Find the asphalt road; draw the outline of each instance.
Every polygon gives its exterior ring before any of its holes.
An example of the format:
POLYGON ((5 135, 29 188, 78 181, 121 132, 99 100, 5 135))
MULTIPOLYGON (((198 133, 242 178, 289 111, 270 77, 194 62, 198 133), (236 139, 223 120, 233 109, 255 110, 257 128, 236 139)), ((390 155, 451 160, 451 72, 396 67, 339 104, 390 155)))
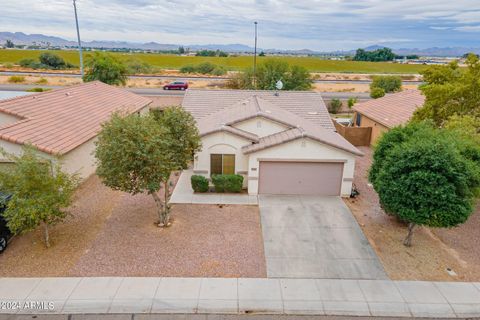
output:
MULTIPOLYGON (((222 77, 215 77, 183 76, 181 77, 164 75, 160 76, 152 75, 147 76, 141 75, 130 75, 129 77, 133 78, 148 79, 174 80, 183 81, 195 80, 216 81, 223 81, 229 79, 222 77)), ((56 72, 22 72, 4 71, 0 71, 0 75, 10 76, 15 75, 22 75, 27 76, 27 75, 50 76, 57 76, 78 78, 82 75, 78 74, 56 72)), ((369 84, 373 81, 369 80, 354 80, 342 79, 340 80, 313 80, 314 83, 339 83, 362 84, 369 84)), ((421 81, 403 81, 404 84, 416 84, 418 85, 422 83, 421 81)))
MULTIPOLYGON (((134 93, 145 96, 182 96, 186 93, 183 91, 166 91, 160 88, 125 88, 134 93)), ((368 93, 362 93, 340 92, 321 92, 322 96, 325 100, 330 100, 334 98, 341 99, 348 99, 352 97, 357 98, 360 100, 369 100, 370 98, 368 93)), ((24 91, 36 87, 40 87, 37 85, 28 85, 8 84, 0 85, 0 91, 24 91)), ((53 89, 62 88, 59 86, 48 86, 42 85, 41 88, 48 88, 53 89)))

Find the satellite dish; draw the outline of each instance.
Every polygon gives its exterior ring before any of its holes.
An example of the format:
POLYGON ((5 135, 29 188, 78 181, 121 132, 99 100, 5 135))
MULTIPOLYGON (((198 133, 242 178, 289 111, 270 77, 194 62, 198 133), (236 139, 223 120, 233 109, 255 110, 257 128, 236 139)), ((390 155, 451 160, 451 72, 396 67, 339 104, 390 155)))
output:
POLYGON ((278 90, 282 90, 283 88, 283 82, 280 80, 279 79, 276 83, 276 89, 278 90))

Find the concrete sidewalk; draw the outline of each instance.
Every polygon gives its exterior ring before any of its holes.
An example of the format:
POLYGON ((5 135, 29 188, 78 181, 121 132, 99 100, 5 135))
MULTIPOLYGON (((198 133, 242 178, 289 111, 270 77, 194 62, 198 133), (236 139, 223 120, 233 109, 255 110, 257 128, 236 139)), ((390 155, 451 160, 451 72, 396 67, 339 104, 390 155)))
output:
POLYGON ((191 187, 191 177, 194 172, 190 169, 182 171, 181 175, 173 191, 170 201, 171 204, 214 204, 237 205, 258 205, 258 200, 256 196, 245 194, 223 193, 195 193, 191 187))
POLYGON ((37 314, 41 313, 64 314, 99 314, 103 313, 122 314, 243 314, 326 315, 416 317, 440 317, 445 318, 480 317, 480 283, 426 282, 375 280, 293 279, 201 278, 131 278, 106 277, 102 278, 0 278, 0 313, 19 314, 37 314))

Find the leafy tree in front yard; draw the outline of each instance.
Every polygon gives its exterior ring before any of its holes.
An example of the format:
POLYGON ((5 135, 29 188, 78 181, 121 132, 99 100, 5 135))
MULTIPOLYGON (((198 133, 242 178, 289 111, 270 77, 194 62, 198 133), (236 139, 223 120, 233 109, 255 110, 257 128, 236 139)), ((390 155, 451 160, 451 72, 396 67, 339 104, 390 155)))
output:
POLYGON ((402 127, 398 127, 384 134, 379 141, 374 154, 374 160, 369 174, 369 178, 380 197, 380 203, 387 213, 395 216, 408 224, 408 234, 404 241, 405 246, 411 246, 413 231, 416 225, 421 225, 431 227, 453 227, 465 222, 473 211, 475 199, 479 196, 480 186, 480 146, 474 141, 463 136, 452 130, 437 129, 430 123, 415 123, 402 127))
POLYGON ((49 226, 63 221, 66 216, 65 209, 72 203, 72 197, 79 180, 77 175, 72 175, 62 172, 61 167, 58 161, 51 161, 38 156, 36 150, 31 146, 25 146, 21 156, 17 156, 1 151, 4 157, 14 162, 10 170, 0 171, 0 190, 13 194, 6 210, 3 214, 11 231, 16 234, 33 230, 39 226, 43 226, 44 230, 45 245, 50 248, 49 226))
POLYGON ((128 71, 126 65, 116 57, 108 53, 102 52, 95 52, 93 56, 89 56, 86 62, 87 69, 83 79, 86 83, 87 82, 98 80, 107 84, 114 85, 126 85, 128 71))
POLYGON ((170 192, 170 177, 173 171, 184 169, 193 158, 194 153, 199 150, 199 138, 195 123, 190 114, 177 107, 168 108, 162 113, 151 113, 140 116, 132 115, 128 116, 117 114, 113 115, 110 121, 104 124, 101 132, 96 143, 97 173, 105 184, 113 189, 135 194, 146 192, 152 196, 155 201, 159 218, 159 226, 169 226, 170 207, 168 203, 170 192), (159 198, 158 193, 164 187, 164 199, 159 198))
POLYGON ((466 60, 467 68, 460 68, 456 62, 450 64, 446 66, 432 66, 423 71, 422 73, 425 84, 420 87, 426 98, 424 106, 416 111, 413 118, 415 120, 433 120, 436 126, 441 127, 454 115, 461 116, 470 116, 475 118, 475 121, 480 122, 480 60, 476 55, 470 54, 466 60))

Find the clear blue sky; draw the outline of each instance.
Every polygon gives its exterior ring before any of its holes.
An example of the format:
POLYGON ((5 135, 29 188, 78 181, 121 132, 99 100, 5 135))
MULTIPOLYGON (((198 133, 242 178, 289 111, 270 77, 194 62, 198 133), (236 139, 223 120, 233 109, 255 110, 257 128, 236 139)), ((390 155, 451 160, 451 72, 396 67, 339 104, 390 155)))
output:
MULTIPOLYGON (((253 45, 253 21, 259 21, 259 48, 331 50, 350 49, 377 44, 398 48, 404 47, 415 48, 458 46, 480 47, 480 0, 280 0, 85 0, 77 0, 82 34, 84 40, 110 40, 183 44, 221 44, 238 43, 253 45)), ((71 40, 75 39, 75 32, 71 0, 4 0, 0 12, 0 31, 15 31, 60 36, 71 40)))

